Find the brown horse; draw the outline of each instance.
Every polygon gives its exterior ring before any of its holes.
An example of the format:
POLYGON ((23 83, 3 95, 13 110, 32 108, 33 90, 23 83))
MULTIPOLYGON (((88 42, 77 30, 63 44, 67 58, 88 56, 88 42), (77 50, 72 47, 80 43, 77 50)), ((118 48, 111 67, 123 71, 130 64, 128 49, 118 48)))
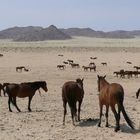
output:
POLYGON ((76 81, 69 81, 65 83, 64 84, 62 88, 62 96, 64 111, 63 124, 65 124, 65 116, 67 112, 66 106, 68 101, 68 103, 71 111, 72 121, 74 126, 74 117, 76 121, 80 121, 80 111, 81 105, 84 95, 83 82, 83 78, 82 80, 80 79, 76 79, 76 81), (78 119, 77 116, 77 109, 76 105, 77 101, 79 102, 78 111, 78 119))
POLYGON ((59 70, 64 70, 66 67, 66 65, 57 65, 57 68, 61 69, 59 70))
POLYGON ((139 96, 140 90, 140 87, 136 93, 136 98, 140 97, 139 96))
POLYGON ((98 91, 100 92, 99 97, 100 113, 100 120, 98 125, 100 128, 101 122, 102 113, 103 105, 107 106, 106 107, 106 115, 105 113, 106 119, 106 127, 108 127, 108 116, 109 106, 110 106, 112 111, 114 114, 116 121, 116 126, 115 131, 117 132, 120 128, 120 112, 122 111, 124 117, 129 126, 133 129, 134 129, 133 123, 130 119, 126 113, 125 109, 123 105, 124 96, 124 92, 123 87, 119 84, 115 83, 111 83, 111 84, 106 81, 105 78, 106 76, 103 77, 98 75, 98 91), (116 103, 118 107, 118 114, 117 112, 115 108, 115 107, 116 103))
POLYGON ((18 97, 22 98, 27 97, 29 98, 28 105, 28 110, 31 111, 31 110, 30 106, 31 102, 32 99, 35 94, 36 90, 39 90, 37 89, 41 88, 46 92, 48 91, 46 82, 44 81, 37 81, 33 82, 30 82, 18 84, 10 84, 6 85, 6 93, 7 93, 9 98, 8 103, 9 107, 9 111, 12 112, 10 105, 10 103, 14 103, 13 104, 19 112, 21 112, 16 103, 16 97, 18 97))

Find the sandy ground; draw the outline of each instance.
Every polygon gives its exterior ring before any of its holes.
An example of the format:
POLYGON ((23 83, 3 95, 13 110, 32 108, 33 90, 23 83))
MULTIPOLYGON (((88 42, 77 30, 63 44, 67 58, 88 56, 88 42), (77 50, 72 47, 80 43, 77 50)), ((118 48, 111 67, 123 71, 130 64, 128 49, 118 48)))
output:
POLYGON ((22 112, 18 113, 16 109, 12 106, 13 111, 12 113, 8 111, 8 97, 0 97, 0 140, 30 140, 34 139, 39 140, 68 140, 72 139, 81 140, 123 140, 129 140, 127 139, 136 140, 140 140, 140 98, 138 99, 135 98, 135 94, 138 88, 140 88, 140 78, 135 78, 127 79, 129 78, 122 79, 118 78, 113 75, 113 71, 123 69, 130 70, 134 70, 133 67, 135 65, 140 65, 140 49, 136 48, 123 48, 119 49, 111 48, 90 49, 86 48, 73 48, 69 49, 65 48, 20 48, 22 49, 14 48, 0 48, 0 53, 4 53, 4 56, 0 58, 0 82, 12 82, 16 83, 40 80, 45 80, 48 85, 48 91, 46 94, 42 89, 41 92, 42 92, 41 97, 37 91, 32 101, 31 107, 33 111, 30 114, 27 109, 28 98, 18 98, 17 103, 22 112), (114 129, 115 125, 115 121, 112 111, 109 112, 109 128, 105 128, 105 116, 103 116, 102 122, 102 126, 99 128, 97 125, 99 117, 98 94, 97 90, 97 74, 103 75, 107 75, 106 79, 110 82, 116 82, 121 84, 124 88, 125 92, 125 96, 124 105, 128 114, 135 124, 136 130, 131 130, 128 126, 121 113, 121 130, 115 134, 114 129), (63 110, 61 95, 61 88, 64 83, 69 80, 74 80, 79 77, 84 79, 84 84, 85 96, 83 100, 81 114, 81 122, 76 123, 76 127, 72 125, 71 117, 69 107, 68 108, 68 113, 66 117, 66 125, 62 126, 63 110), (84 72, 82 68, 77 69, 73 69, 68 65, 65 70, 58 70, 56 66, 64 61, 68 59, 72 59, 81 66, 83 65, 87 65, 91 62, 90 57, 98 57, 98 59, 93 61, 97 64, 97 72, 84 72), (24 65, 31 70, 28 72, 16 72, 15 67, 20 65, 24 65), (107 62, 109 66, 102 66, 100 62, 107 62), (131 61, 132 65, 127 64, 126 61, 131 61), (87 121, 90 117, 94 121, 87 121), (59 57, 58 54, 63 54, 63 57, 59 57))

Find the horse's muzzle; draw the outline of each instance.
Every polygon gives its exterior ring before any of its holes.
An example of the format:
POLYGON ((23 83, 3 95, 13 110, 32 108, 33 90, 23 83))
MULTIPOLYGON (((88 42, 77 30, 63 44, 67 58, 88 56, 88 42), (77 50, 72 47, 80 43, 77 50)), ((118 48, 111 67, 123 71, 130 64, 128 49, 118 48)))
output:
POLYGON ((48 90, 47 88, 44 89, 46 93, 48 90))

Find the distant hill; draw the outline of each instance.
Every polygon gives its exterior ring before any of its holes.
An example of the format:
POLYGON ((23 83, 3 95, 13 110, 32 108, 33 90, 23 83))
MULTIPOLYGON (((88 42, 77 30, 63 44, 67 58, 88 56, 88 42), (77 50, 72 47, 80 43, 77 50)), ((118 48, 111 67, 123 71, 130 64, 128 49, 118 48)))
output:
POLYGON ((90 28, 70 28, 66 29, 62 29, 60 30, 67 34, 71 36, 85 36, 90 37, 105 38, 135 38, 135 36, 140 36, 140 32, 139 30, 137 31, 127 31, 119 30, 110 32, 96 31, 90 28))
POLYGON ((26 27, 15 27, 7 29, 6 30, 0 31, 0 39, 13 39, 15 41, 36 41, 53 40, 58 40, 71 39, 71 36, 68 35, 58 29, 53 25, 52 25, 47 28, 37 27, 30 26, 26 27))
POLYGON ((83 36, 88 37, 105 38, 123 38, 121 39, 130 38, 135 38, 136 36, 140 36, 140 30, 128 31, 119 30, 115 31, 107 32, 100 31, 96 31, 90 28, 73 28, 63 29, 59 29, 53 25, 50 26, 46 28, 44 28, 36 26, 20 27, 15 27, 6 29, 2 31, 0 31, 0 39, 11 39, 15 41, 36 41, 53 40, 60 40, 71 39, 71 36, 83 36))
POLYGON ((105 35, 105 33, 101 31, 96 31, 90 28, 70 28, 66 29, 62 29, 60 30, 67 34, 71 36, 80 36, 95 37, 104 37, 105 35))

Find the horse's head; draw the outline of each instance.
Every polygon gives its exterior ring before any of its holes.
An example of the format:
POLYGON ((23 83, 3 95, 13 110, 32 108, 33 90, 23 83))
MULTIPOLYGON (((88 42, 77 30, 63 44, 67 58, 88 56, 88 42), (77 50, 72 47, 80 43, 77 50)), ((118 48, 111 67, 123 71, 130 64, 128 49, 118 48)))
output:
POLYGON ((42 81, 40 82, 40 86, 46 93, 48 90, 46 81, 42 81))
POLYGON ((98 82, 98 90, 100 93, 101 83, 103 81, 105 81, 106 75, 105 76, 101 76, 97 75, 98 79, 97 84, 98 82))
POLYGON ((78 78, 77 80, 76 78, 76 83, 78 83, 81 87, 83 90, 83 82, 84 78, 82 79, 78 78))

